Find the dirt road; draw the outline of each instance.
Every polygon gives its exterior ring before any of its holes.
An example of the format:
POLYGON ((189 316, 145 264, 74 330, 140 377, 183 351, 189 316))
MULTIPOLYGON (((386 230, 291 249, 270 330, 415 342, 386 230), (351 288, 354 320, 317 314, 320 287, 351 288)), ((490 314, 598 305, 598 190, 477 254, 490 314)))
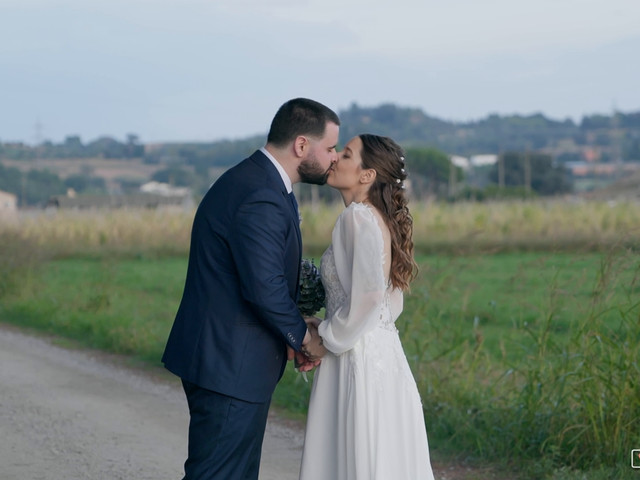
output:
MULTIPOLYGON (((60 348, 41 338, 35 338, 5 327, 0 327, 0 480, 152 480, 182 478, 182 467, 186 454, 188 413, 184 396, 177 382, 156 381, 144 374, 105 360, 104 356, 60 348)), ((297 480, 302 443, 302 430, 272 415, 269 421, 265 438, 260 480, 297 480)))
MULTIPOLYGON (((186 456, 188 415, 185 397, 177 380, 169 375, 158 378, 145 371, 122 366, 123 360, 100 353, 70 350, 56 346, 46 339, 27 335, 15 329, 0 324, 0 480, 174 480, 182 478, 182 466, 186 456)), ((260 480, 297 480, 303 440, 303 426, 271 413, 264 441, 260 480)), ((503 480, 508 477, 455 465, 434 465, 434 472, 439 480, 498 479, 503 480)))

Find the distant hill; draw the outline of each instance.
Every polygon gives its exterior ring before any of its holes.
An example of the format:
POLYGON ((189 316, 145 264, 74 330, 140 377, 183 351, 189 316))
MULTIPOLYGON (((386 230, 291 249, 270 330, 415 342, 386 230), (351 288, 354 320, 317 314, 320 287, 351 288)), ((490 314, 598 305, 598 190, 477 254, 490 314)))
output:
MULTIPOLYGON (((446 121, 429 115, 419 108, 402 107, 394 104, 385 104, 374 107, 361 107, 354 103, 348 109, 337 112, 341 119, 340 141, 343 145, 356 134, 366 132, 390 136, 406 147, 423 146, 435 147, 449 154, 467 156, 490 153, 532 150, 549 153, 559 162, 576 161, 605 162, 625 161, 640 162, 640 112, 585 116, 579 124, 570 119, 558 120, 547 118, 543 114, 502 116, 493 114, 477 121, 463 122, 446 121)), ((241 139, 191 143, 172 142, 168 143, 142 144, 136 134, 129 134, 125 143, 105 137, 83 144, 78 136, 70 136, 61 144, 44 143, 35 147, 22 144, 0 144, 0 159, 27 160, 39 158, 142 158, 149 164, 174 164, 190 165, 197 169, 231 166, 265 143, 266 131, 264 135, 252 136, 241 139)))
MULTIPOLYGON (((360 133, 373 133, 392 137, 406 148, 431 147, 453 156, 469 157, 486 154, 515 153, 529 151, 550 156, 555 168, 564 167, 574 178, 574 190, 579 191, 599 189, 622 177, 629 177, 640 168, 640 112, 585 116, 578 124, 571 119, 557 120, 548 118, 542 114, 501 116, 494 114, 475 121, 461 122, 448 121, 431 116, 420 109, 389 104, 363 108, 355 103, 338 113, 341 119, 340 144, 344 145, 351 138, 360 133)), ((21 205, 40 204, 52 195, 63 194, 69 187, 79 192, 89 191, 99 193, 115 190, 129 191, 148 179, 178 184, 178 178, 189 180, 188 186, 196 193, 202 193, 220 173, 265 144, 266 130, 264 134, 241 139, 210 142, 180 142, 145 144, 134 134, 128 134, 125 142, 104 136, 85 144, 78 136, 68 136, 60 145, 47 142, 34 146, 18 142, 0 143, 0 188, 19 196, 21 205)), ((605 195, 626 189, 626 185, 619 184, 605 195)), ((628 193, 635 195, 631 181, 628 193)))
POLYGON ((547 118, 542 113, 526 116, 516 115, 504 116, 494 115, 472 122, 450 122, 429 116, 419 109, 401 107, 391 104, 370 108, 362 108, 354 103, 349 109, 339 112, 341 120, 341 140, 345 142, 358 133, 366 132, 390 136, 405 146, 432 146, 451 154, 467 156, 485 153, 497 153, 509 150, 521 151, 534 150, 550 153, 560 161, 574 161, 587 160, 612 161, 621 158, 626 161, 640 161, 640 113, 617 113, 611 116, 599 115, 584 117, 579 125, 570 119, 560 121, 547 118))
MULTIPOLYGON (((443 120, 429 115, 420 109, 387 104, 367 108, 352 104, 350 108, 338 112, 341 120, 340 142, 343 146, 351 138, 360 133, 373 133, 392 137, 405 147, 430 146, 453 155, 467 156, 508 151, 520 151, 531 150, 551 154, 558 162, 579 161, 606 162, 625 161, 640 162, 640 113, 616 113, 610 116, 598 115, 584 117, 579 124, 570 119, 558 120, 547 118, 543 114, 502 116, 493 114, 479 120, 467 122, 455 122, 443 120)), ((265 143, 266 131, 264 136, 254 136, 233 141, 226 140, 209 143, 189 144, 172 143, 149 146, 145 149, 145 158, 150 162, 183 162, 191 165, 230 166, 265 143)))

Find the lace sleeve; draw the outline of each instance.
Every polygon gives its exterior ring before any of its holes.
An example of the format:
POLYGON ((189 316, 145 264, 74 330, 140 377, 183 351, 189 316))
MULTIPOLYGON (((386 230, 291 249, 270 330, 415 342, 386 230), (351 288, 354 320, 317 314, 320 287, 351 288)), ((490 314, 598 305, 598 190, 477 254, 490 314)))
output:
POLYGON ((336 354, 340 354, 350 350, 363 335, 375 328, 379 321, 386 290, 383 269, 383 237, 375 215, 363 204, 351 204, 341 215, 336 223, 332 236, 332 241, 338 278, 346 294, 343 304, 339 305, 332 316, 320 325, 319 332, 327 349, 336 354))

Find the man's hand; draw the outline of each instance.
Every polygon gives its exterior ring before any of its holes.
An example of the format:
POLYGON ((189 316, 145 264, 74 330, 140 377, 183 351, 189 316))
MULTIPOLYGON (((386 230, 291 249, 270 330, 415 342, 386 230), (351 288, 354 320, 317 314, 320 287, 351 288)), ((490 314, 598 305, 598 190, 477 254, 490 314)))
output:
POLYGON ((308 324, 308 332, 310 336, 309 340, 305 336, 306 344, 304 341, 302 346, 301 351, 309 360, 313 362, 320 361, 327 351, 323 345, 322 338, 319 336, 317 327, 310 322, 308 324))
POLYGON ((294 364, 296 369, 301 372, 308 372, 320 365, 322 357, 326 354, 326 350, 322 344, 322 338, 318 335, 317 326, 321 323, 322 319, 315 317, 304 317, 305 322, 307 323, 308 329, 303 340, 301 351, 297 352, 293 350, 290 346, 287 346, 287 356, 288 360, 294 360, 294 364))
POLYGON ((317 329, 320 324, 322 321, 322 319, 315 317, 311 316, 313 317, 303 317, 305 322, 306 323, 308 327, 312 326, 317 329))
POLYGON ((296 369, 300 372, 307 372, 312 370, 318 366, 322 362, 319 360, 315 361, 311 361, 306 355, 301 352, 295 352, 295 357, 294 364, 296 369))
MULTIPOLYGON (((287 360, 289 361, 293 360, 296 369, 301 372, 306 372, 310 371, 315 368, 320 364, 320 360, 315 361, 311 361, 305 354, 300 351, 298 352, 288 345, 287 346, 287 360)), ((308 343, 312 339, 311 333, 307 331, 304 338, 303 343, 308 343)))
POLYGON ((294 349, 288 345, 287 346, 287 361, 291 361, 294 360, 295 356, 295 352, 296 353, 294 349))

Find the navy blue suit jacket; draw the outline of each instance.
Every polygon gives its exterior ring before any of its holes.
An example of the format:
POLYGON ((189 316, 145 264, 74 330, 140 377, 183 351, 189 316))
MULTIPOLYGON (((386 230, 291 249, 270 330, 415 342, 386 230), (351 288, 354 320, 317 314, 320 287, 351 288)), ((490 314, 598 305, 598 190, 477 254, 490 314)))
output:
POLYGON ((166 368, 183 379, 207 389, 250 402, 263 402, 269 399, 286 366, 286 343, 299 351, 306 331, 306 325, 296 306, 301 255, 301 239, 298 214, 274 165, 261 151, 257 152, 223 174, 207 192, 197 210, 193 223, 188 267, 183 296, 162 359, 166 368))

